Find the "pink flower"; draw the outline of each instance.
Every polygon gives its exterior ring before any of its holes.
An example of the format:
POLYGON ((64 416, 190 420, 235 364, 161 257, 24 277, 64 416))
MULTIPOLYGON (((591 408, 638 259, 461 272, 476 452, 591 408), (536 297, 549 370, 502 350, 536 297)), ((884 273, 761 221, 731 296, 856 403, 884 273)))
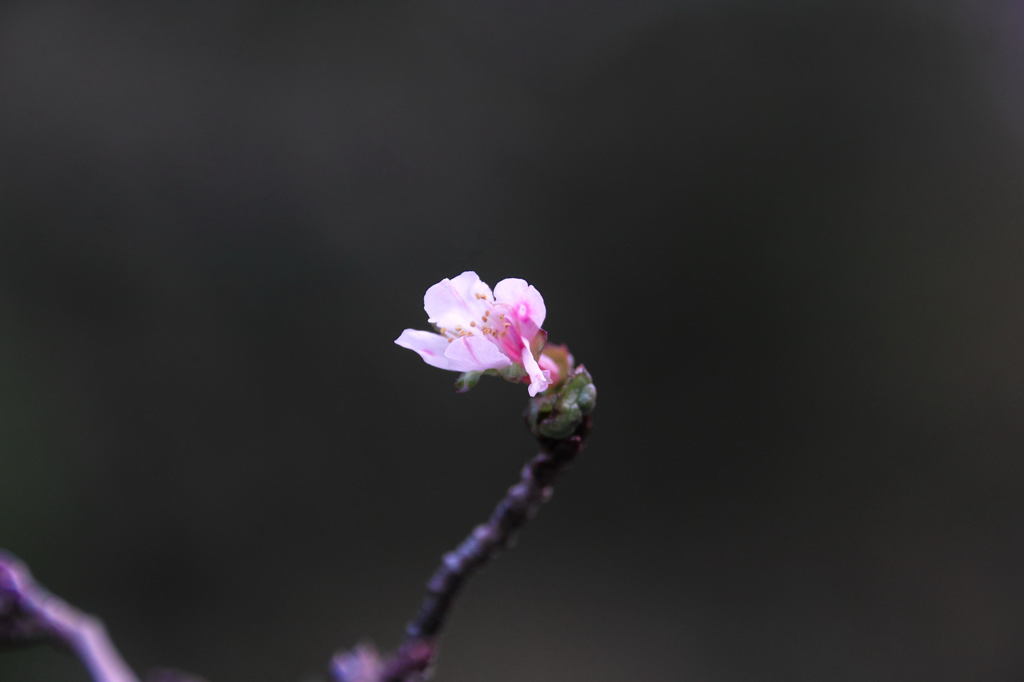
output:
POLYGON ((444 279, 427 290, 424 297, 424 305, 429 321, 440 333, 406 329, 394 343, 417 352, 427 364, 443 369, 461 372, 500 370, 516 365, 524 370, 529 382, 529 393, 532 397, 545 390, 552 382, 552 363, 546 362, 543 370, 534 354, 534 346, 542 346, 546 336, 541 327, 546 315, 544 301, 537 289, 522 279, 508 278, 498 283, 493 292, 473 271, 467 271, 452 279, 444 279))

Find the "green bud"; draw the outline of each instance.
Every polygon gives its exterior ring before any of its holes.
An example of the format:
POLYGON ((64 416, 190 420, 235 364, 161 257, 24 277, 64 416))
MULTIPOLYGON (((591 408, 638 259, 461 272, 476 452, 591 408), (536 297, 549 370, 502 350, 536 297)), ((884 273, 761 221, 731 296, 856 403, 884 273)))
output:
POLYGON ((586 415, 592 412, 596 404, 596 388, 589 373, 583 366, 579 366, 560 386, 530 400, 524 416, 531 431, 538 437, 560 440, 567 438, 575 433, 586 415))
POLYGON ((590 414, 596 405, 597 391, 594 385, 592 383, 584 385, 580 389, 576 401, 583 415, 590 414))

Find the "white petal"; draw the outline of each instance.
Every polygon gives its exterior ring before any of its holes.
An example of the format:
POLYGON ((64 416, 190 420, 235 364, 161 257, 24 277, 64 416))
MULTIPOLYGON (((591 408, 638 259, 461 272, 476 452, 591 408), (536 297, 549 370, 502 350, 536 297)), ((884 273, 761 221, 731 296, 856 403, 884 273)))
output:
POLYGON ((522 351, 522 363, 531 381, 528 391, 530 396, 532 397, 547 389, 551 382, 551 374, 546 370, 542 370, 530 350, 528 341, 523 339, 525 346, 522 351))
POLYGON ((472 271, 467 271, 450 280, 452 284, 459 292, 462 296, 468 300, 477 300, 477 294, 483 295, 488 302, 493 302, 493 295, 489 286, 479 278, 476 272, 472 271))
POLYGON ((480 371, 488 369, 498 369, 511 365, 512 361, 501 352, 498 347, 482 336, 473 335, 458 338, 448 345, 445 354, 450 363, 451 368, 461 371, 480 371))
POLYGON ((424 308, 428 315, 428 321, 437 326, 451 330, 457 326, 468 327, 471 321, 479 321, 485 312, 493 306, 493 295, 487 284, 480 280, 475 272, 467 271, 452 279, 444 279, 428 289, 424 297, 424 308))
POLYGON ((444 355, 449 345, 448 340, 441 335, 420 330, 406 329, 395 341, 396 345, 415 351, 429 365, 443 369, 454 369, 450 360, 444 355))
POLYGON ((543 298, 538 290, 523 279, 515 278, 507 278, 498 283, 494 289, 495 300, 500 304, 506 305, 515 317, 522 321, 531 320, 538 328, 542 326, 546 315, 546 308, 543 298))

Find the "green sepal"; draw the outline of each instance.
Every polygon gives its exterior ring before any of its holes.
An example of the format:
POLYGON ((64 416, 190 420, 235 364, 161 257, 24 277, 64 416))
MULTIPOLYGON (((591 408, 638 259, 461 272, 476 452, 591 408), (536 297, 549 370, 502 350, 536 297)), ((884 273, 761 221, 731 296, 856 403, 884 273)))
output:
POLYGON ((492 370, 499 376, 510 382, 516 383, 520 383, 527 375, 524 368, 518 364, 513 364, 498 370, 492 370))
POLYGON ((464 393, 475 387, 481 377, 486 375, 500 377, 512 383, 521 383, 527 375, 523 367, 517 364, 513 364, 500 369, 491 369, 480 371, 471 371, 465 372, 459 375, 455 382, 455 388, 457 392, 464 393))
POLYGON ((455 388, 458 393, 463 393, 467 392, 476 386, 480 378, 485 373, 480 371, 468 371, 459 375, 455 382, 455 388))

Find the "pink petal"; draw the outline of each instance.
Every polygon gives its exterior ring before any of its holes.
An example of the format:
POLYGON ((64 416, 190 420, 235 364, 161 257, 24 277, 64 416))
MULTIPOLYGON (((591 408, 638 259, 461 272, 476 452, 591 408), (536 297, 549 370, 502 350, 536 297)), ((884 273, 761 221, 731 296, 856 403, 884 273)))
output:
POLYGON ((506 305, 514 318, 520 322, 530 321, 538 328, 542 326, 546 315, 546 309, 543 298, 537 289, 522 279, 516 278, 507 278, 498 283, 494 289, 495 299, 497 303, 506 305))
POLYGON ((557 362, 547 355, 542 353, 538 359, 538 365, 543 371, 547 372, 550 380, 553 383, 559 381, 559 374, 561 369, 557 362))
POLYGON ((492 343, 482 336, 462 336, 450 343, 445 351, 445 355, 450 363, 450 368, 460 371, 482 371, 488 369, 498 369, 511 365, 512 361, 507 357, 492 343))
POLYGON ((395 341, 396 345, 415 351, 429 365, 443 369, 454 369, 450 360, 444 355, 449 345, 448 340, 441 335, 420 330, 406 329, 395 341))
POLYGON ((524 338, 523 341, 526 345, 522 351, 522 363, 530 379, 530 385, 528 389, 529 395, 532 397, 547 389, 551 382, 551 376, 549 371, 541 369, 529 348, 529 345, 524 338))
POLYGON ((444 279, 429 288, 424 295, 424 308, 428 315, 428 321, 440 328, 453 329, 457 326, 468 327, 471 321, 479 321, 483 314, 493 305, 493 295, 487 284, 481 281, 475 272, 467 271, 452 279, 444 279))

